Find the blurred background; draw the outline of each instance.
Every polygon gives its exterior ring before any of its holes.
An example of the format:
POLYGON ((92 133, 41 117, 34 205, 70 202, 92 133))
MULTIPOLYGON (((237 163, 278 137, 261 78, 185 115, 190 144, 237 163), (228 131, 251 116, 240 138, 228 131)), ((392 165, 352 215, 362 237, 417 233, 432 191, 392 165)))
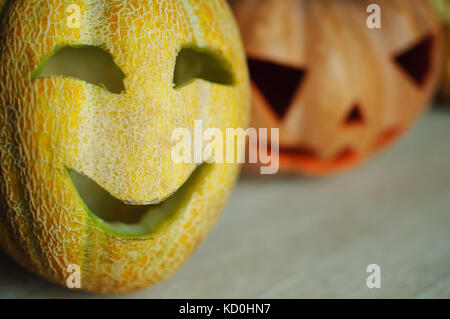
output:
MULTIPOLYGON (((394 0, 366 1, 320 0, 235 0, 230 3, 241 27, 252 80, 253 102, 252 127, 280 127, 280 172, 272 177, 258 174, 257 165, 246 166, 233 194, 216 227, 183 268, 167 281, 148 289, 120 297, 158 298, 450 298, 450 70, 448 54, 450 1, 394 0), (367 267, 372 264, 380 265, 381 288, 367 287, 367 267), (365 11, 371 3, 378 3, 381 14, 381 27, 377 27, 377 8, 365 11)), ((21 269, 0 251, 0 298, 75 298, 100 296, 55 286, 21 269)))
MULTIPOLYGON (((159 298, 306 298, 322 297, 339 298, 352 297, 421 298, 450 298, 450 149, 449 145, 450 127, 450 110, 437 106, 423 118, 414 130, 395 147, 373 159, 369 164, 343 175, 320 179, 311 179, 294 175, 262 177, 258 175, 242 178, 215 228, 181 270, 165 282, 137 293, 120 297, 159 298), (381 289, 369 289, 366 285, 366 266, 376 263, 381 266, 381 289)), ((20 268, 0 252, 0 296, 10 298, 62 297, 67 298, 96 298, 100 296, 65 289, 42 280, 20 268)))

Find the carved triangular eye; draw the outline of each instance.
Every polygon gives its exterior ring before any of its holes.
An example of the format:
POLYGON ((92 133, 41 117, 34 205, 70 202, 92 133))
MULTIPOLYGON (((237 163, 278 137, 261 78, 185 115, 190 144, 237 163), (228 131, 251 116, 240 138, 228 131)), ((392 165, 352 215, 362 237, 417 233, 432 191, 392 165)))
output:
POLYGON ((173 78, 174 87, 179 88, 187 84, 196 79, 200 79, 214 83, 225 85, 234 85, 234 78, 231 66, 221 53, 210 49, 189 46, 181 49, 177 56, 173 78))
POLYGON ((400 53, 395 56, 395 60, 399 66, 403 69, 418 86, 423 86, 431 69, 431 54, 432 52, 434 39, 432 35, 429 35, 416 44, 410 48, 400 53))
POLYGON ((349 112, 347 114, 344 121, 344 125, 347 126, 362 124, 364 123, 364 117, 359 104, 354 104, 356 105, 353 105, 349 112))
POLYGON ((101 48, 93 46, 68 46, 57 49, 44 59, 36 69, 33 75, 33 79, 61 75, 75 78, 104 88, 113 93, 120 93, 125 90, 123 82, 125 75, 115 63, 112 56, 101 48))
POLYGON ((306 73, 303 69, 295 68, 260 60, 250 59, 248 61, 251 77, 254 82, 268 102, 273 110, 279 118, 283 118, 287 111, 293 99, 295 94, 298 90, 306 73))

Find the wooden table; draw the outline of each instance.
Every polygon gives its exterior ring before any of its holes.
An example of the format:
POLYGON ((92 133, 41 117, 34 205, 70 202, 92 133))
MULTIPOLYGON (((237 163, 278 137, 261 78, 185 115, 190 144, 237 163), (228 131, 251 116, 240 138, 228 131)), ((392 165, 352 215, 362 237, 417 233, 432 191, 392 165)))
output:
MULTIPOLYGON (((179 272, 167 281, 156 286, 124 297, 163 298, 198 298, 247 297, 251 298, 374 297, 450 298, 450 109, 437 108, 424 117, 414 131, 393 148, 379 155, 367 165, 347 174, 329 178, 311 179, 294 176, 243 177, 217 226, 194 255, 179 272), (381 268, 381 289, 368 289, 366 283, 368 264, 378 264, 381 268)), ((0 297, 14 298, 55 297, 98 297, 91 294, 69 291, 46 282, 22 270, 1 252, 0 257, 0 297)))

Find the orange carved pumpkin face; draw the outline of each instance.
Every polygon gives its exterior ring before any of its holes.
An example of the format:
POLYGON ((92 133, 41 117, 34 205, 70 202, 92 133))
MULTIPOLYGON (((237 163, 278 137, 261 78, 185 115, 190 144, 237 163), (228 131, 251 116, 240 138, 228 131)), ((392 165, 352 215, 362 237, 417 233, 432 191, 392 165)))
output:
POLYGON ((442 92, 444 99, 447 103, 450 102, 450 0, 430 0, 430 2, 433 6, 437 13, 444 27, 444 56, 442 66, 441 86, 442 92))
POLYGON ((450 25, 446 25, 444 30, 445 44, 443 67, 442 84, 442 91, 445 98, 447 102, 450 102, 450 25))
POLYGON ((243 34, 252 79, 253 103, 252 125, 256 127, 280 128, 280 169, 297 171, 308 174, 325 174, 351 167, 364 160, 396 138, 411 126, 427 105, 434 89, 439 67, 441 40, 440 28, 426 1, 417 0, 413 1, 394 0, 378 1, 382 15, 382 29, 370 29, 367 25, 367 7, 371 2, 357 0, 345 1, 323 0, 318 1, 296 0, 243 0, 232 3, 243 34))

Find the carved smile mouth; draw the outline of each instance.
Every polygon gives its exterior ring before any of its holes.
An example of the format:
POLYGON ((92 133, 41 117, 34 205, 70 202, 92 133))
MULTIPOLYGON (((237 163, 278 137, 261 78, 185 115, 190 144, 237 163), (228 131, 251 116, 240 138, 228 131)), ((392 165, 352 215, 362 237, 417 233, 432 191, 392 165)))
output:
POLYGON ((360 156, 354 151, 350 149, 344 149, 332 159, 323 159, 313 150, 309 148, 302 147, 298 148, 288 148, 280 149, 280 161, 284 167, 295 171, 300 169, 304 173, 309 173, 313 175, 319 175, 342 170, 355 164, 361 160, 360 156))
POLYGON ((157 204, 129 204, 114 197, 94 181, 88 177, 74 170, 67 170, 74 187, 75 188, 86 211, 98 226, 108 233, 115 235, 132 237, 141 236, 149 236, 161 230, 172 223, 183 211, 195 191, 211 168, 211 165, 203 164, 197 168, 180 188, 163 201, 157 204))
MULTIPOLYGON (((363 161, 364 157, 350 148, 346 148, 340 151, 337 155, 330 159, 322 159, 315 150, 307 147, 298 147, 296 148, 280 148, 280 162, 286 169, 303 173, 314 175, 323 175, 336 172, 343 171, 363 161)), ((398 127, 396 127, 383 131, 376 140, 374 144, 374 152, 379 151, 395 141, 402 134, 403 130, 398 127)))

